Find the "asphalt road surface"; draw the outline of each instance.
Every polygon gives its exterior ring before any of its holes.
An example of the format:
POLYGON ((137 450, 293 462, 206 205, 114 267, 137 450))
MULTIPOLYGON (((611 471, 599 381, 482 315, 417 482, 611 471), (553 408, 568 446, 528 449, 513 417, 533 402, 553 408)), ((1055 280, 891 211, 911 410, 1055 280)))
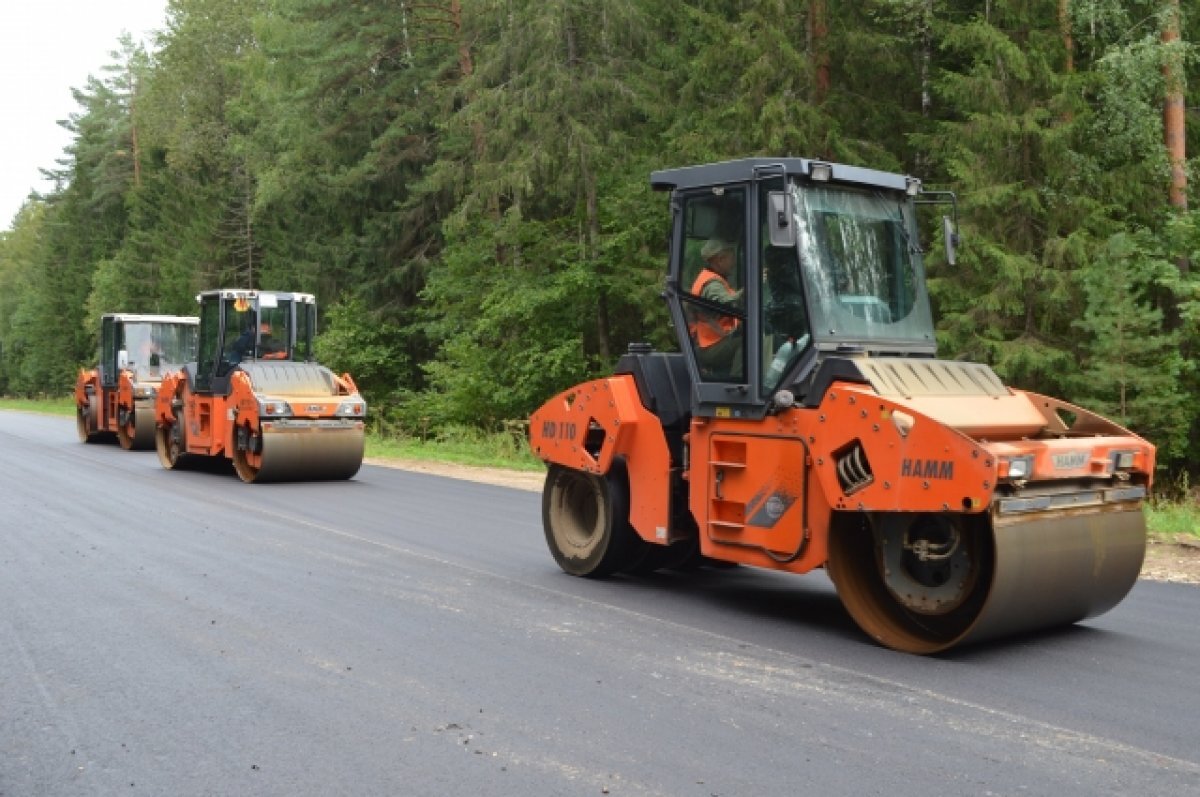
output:
POLYGON ((367 465, 352 482, 245 486, 230 472, 168 472, 152 453, 77 443, 72 419, 0 411, 0 795, 863 795, 1200 795, 1200 587, 1141 582, 1116 610, 1077 626, 926 659, 887 651, 866 640, 843 611, 825 575, 787 576, 744 568, 593 582, 562 575, 544 547, 538 494, 367 465))

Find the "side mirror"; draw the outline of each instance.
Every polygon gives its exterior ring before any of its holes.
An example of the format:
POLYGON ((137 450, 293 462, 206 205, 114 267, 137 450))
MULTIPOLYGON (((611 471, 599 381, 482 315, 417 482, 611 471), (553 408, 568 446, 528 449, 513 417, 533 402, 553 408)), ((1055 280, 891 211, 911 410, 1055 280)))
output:
POLYGON ((794 247, 797 243, 797 235, 794 212, 795 212, 793 195, 787 191, 770 191, 768 197, 768 214, 767 225, 770 244, 774 247, 794 247))
POLYGON ((127 351, 122 349, 117 352, 117 364, 119 369, 124 369, 128 367, 129 363, 127 351))
POLYGON ((946 259, 948 264, 952 266, 956 264, 956 250, 959 243, 959 236, 952 219, 948 216, 943 216, 943 231, 946 259))

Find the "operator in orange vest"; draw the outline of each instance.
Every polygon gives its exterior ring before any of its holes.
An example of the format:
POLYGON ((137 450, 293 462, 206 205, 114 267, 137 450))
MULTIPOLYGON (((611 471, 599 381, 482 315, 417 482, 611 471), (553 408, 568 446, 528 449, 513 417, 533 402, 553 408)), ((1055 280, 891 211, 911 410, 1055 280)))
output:
MULTIPOLYGON (((689 330, 696 343, 698 357, 702 365, 707 366, 715 376, 733 376, 741 371, 742 336, 738 319, 732 315, 727 315, 696 307, 689 330)), ((718 238, 711 238, 701 248, 701 257, 705 263, 692 286, 691 293, 712 302, 737 308, 743 300, 743 289, 735 290, 728 282, 733 273, 735 262, 735 249, 733 244, 718 238)))
POLYGON ((263 321, 260 325, 260 356, 264 359, 286 359, 287 355, 286 346, 279 341, 272 337, 272 328, 270 324, 263 321))

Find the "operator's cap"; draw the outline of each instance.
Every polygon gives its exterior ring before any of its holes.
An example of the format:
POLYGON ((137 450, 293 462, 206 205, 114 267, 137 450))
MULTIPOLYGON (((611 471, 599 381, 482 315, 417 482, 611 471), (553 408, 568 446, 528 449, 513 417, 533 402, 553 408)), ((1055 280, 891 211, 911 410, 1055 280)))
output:
POLYGON ((701 258, 707 260, 724 251, 732 251, 733 245, 723 239, 717 238, 710 238, 703 246, 701 250, 701 258))

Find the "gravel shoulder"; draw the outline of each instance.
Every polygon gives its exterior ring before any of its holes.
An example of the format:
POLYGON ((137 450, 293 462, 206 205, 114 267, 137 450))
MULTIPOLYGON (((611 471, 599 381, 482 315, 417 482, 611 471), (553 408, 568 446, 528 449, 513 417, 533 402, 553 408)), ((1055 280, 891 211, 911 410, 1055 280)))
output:
POLYGON ((1176 583, 1200 584, 1200 539, 1179 537, 1174 540, 1151 540, 1147 548, 1146 557, 1141 573, 1141 578, 1176 583))
POLYGON ((540 492, 545 480, 545 474, 541 472, 520 471, 500 468, 469 466, 456 464, 394 458, 377 458, 367 457, 363 461, 368 464, 430 474, 459 479, 536 492, 540 492))
MULTIPOLYGON (((545 478, 543 473, 402 459, 366 458, 368 464, 426 473, 540 493, 545 478)), ((1200 539, 1181 536, 1173 539, 1152 539, 1147 547, 1146 557, 1141 573, 1141 578, 1158 581, 1200 585, 1200 539)))

